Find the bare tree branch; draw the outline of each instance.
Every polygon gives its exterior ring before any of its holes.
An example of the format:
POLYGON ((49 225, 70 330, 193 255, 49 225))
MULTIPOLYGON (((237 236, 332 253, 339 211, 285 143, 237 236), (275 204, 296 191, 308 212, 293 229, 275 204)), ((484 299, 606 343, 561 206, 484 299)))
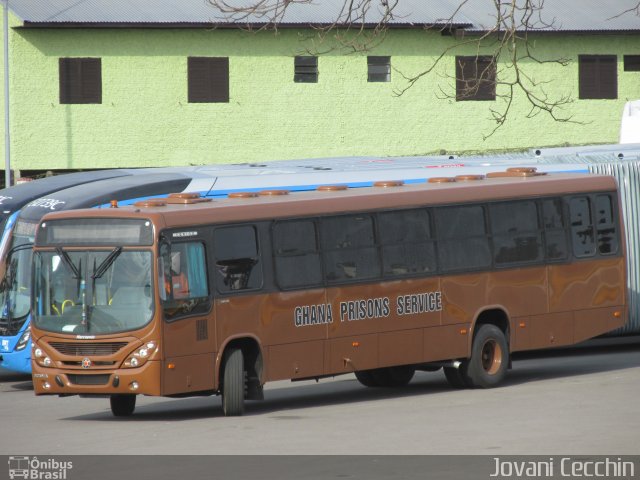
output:
MULTIPOLYGON (((472 0, 459 0, 448 17, 434 20, 433 24, 424 28, 428 31, 452 32, 454 40, 417 73, 407 74, 394 66, 393 70, 399 74, 405 83, 394 91, 395 95, 402 96, 424 77, 434 73, 455 52, 475 52, 476 64, 470 79, 459 75, 444 75, 448 83, 446 87, 439 86, 440 97, 458 101, 475 99, 479 95, 491 90, 496 103, 489 105, 490 118, 495 122, 494 128, 484 137, 489 138, 506 122, 513 109, 515 99, 522 96, 529 105, 528 118, 544 113, 555 121, 579 123, 563 108, 573 101, 570 95, 562 94, 553 95, 544 88, 551 80, 538 81, 529 73, 530 65, 551 64, 566 66, 570 62, 564 58, 539 58, 535 55, 529 36, 540 31, 557 30, 556 19, 544 19, 544 0, 493 0, 492 23, 465 30, 456 28, 459 23, 458 19, 472 0), (493 59, 486 63, 485 58, 493 59)), ((310 25, 314 36, 331 45, 321 53, 327 53, 336 47, 349 52, 367 52, 380 45, 386 38, 390 24, 401 19, 398 12, 400 0, 340 0, 338 10, 329 22, 310 25)), ((272 29, 277 30, 279 25, 286 24, 286 13, 294 8, 317 7, 321 0, 208 0, 227 20, 246 24, 248 28, 272 29)), ((464 71, 461 65, 456 65, 456 71, 464 71)), ((634 10, 640 12, 640 2, 634 10)))

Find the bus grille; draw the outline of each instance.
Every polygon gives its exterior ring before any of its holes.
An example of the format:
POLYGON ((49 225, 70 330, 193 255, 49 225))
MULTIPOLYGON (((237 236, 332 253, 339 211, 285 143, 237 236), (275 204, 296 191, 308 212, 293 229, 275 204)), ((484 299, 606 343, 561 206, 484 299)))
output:
POLYGON ((79 385, 104 385, 108 383, 110 375, 108 374, 86 374, 82 375, 76 374, 67 374, 67 377, 72 384, 79 385))
POLYGON ((105 356, 114 354, 127 345, 127 342, 114 342, 92 343, 53 342, 50 342, 49 345, 62 354, 72 356, 105 356))

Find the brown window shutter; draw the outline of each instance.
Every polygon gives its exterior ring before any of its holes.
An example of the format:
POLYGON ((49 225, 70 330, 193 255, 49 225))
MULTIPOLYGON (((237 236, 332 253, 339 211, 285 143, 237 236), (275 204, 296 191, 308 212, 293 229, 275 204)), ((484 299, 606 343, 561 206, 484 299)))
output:
POLYGON ((191 103, 209 103, 220 102, 224 103, 229 102, 229 61, 227 57, 188 57, 188 101, 191 103))
POLYGON ((99 58, 90 58, 88 59, 84 59, 81 63, 81 72, 82 94, 85 103, 102 103, 101 61, 99 58))
POLYGON ((368 72, 368 82, 391 82, 391 56, 367 56, 368 72))
POLYGON ((636 72, 640 71, 640 55, 624 55, 623 60, 624 58, 624 71, 631 72, 636 72))
POLYGON ((496 91, 495 93, 496 85, 496 67, 492 57, 478 57, 476 64, 477 69, 476 76, 479 82, 478 89, 475 100, 495 100, 496 91))
POLYGON ((294 82, 299 83, 318 83, 318 56, 296 56, 294 59, 294 82))
POLYGON ((617 57, 614 55, 579 55, 579 99, 617 99, 617 57))
POLYGON ((496 94, 496 67, 495 60, 490 56, 459 56, 455 58, 456 64, 456 101, 481 100, 495 100, 496 94))
POLYGON ((229 59, 225 57, 226 58, 212 58, 209 63, 212 89, 212 102, 229 102, 229 59))
POLYGON ((60 104, 98 104, 102 103, 101 58, 59 58, 59 70, 60 104))
POLYGON ((600 59, 600 69, 599 74, 601 99, 617 99, 617 60, 616 56, 602 56, 600 59))

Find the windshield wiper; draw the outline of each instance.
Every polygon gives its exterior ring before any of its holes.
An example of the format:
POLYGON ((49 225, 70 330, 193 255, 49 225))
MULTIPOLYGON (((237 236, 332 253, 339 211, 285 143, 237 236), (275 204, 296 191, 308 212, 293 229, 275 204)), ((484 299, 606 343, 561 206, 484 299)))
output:
POLYGON ((64 262, 67 267, 71 270, 73 274, 73 278, 79 280, 81 276, 80 272, 67 253, 60 247, 56 247, 56 251, 61 258, 64 262))
POLYGON ((109 269, 114 262, 121 253, 123 249, 122 247, 116 247, 101 263, 96 270, 94 262, 94 272, 91 277, 94 280, 103 276, 105 272, 109 269))
POLYGON ((56 252, 60 257, 64 263, 73 273, 73 278, 77 280, 77 289, 78 297, 80 297, 82 303, 81 308, 81 325, 83 325, 88 332, 89 328, 89 313, 87 308, 85 280, 82 276, 82 263, 81 259, 78 266, 75 265, 67 253, 60 247, 56 247, 56 252))

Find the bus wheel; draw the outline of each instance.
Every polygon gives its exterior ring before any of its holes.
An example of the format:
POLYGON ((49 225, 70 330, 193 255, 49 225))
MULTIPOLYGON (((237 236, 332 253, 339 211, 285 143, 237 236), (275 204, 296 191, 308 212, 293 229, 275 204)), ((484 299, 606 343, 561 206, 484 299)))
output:
POLYGON ((113 415, 119 417, 128 416, 132 415, 135 409, 136 401, 136 394, 115 394, 110 396, 110 402, 111 410, 113 415))
POLYGON ((363 386, 373 388, 380 386, 374 376, 372 370, 364 370, 362 371, 355 371, 355 375, 357 379, 363 386))
POLYGON ((509 360, 509 354, 507 342, 503 333, 496 325, 486 324, 480 327, 474 338, 471 355, 466 371, 466 376, 473 387, 482 388, 491 388, 497 386, 503 379, 507 371, 509 360))
POLYGON ((224 369, 222 391, 222 405, 224 416, 241 416, 244 412, 244 401, 245 395, 246 375, 244 369, 244 360, 242 350, 238 349, 232 349, 227 353, 224 369))
POLYGON ((468 379, 465 375, 464 371, 466 368, 464 364, 457 368, 455 367, 444 367, 443 369, 446 379, 451 387, 458 389, 469 388, 472 386, 471 385, 468 379))

